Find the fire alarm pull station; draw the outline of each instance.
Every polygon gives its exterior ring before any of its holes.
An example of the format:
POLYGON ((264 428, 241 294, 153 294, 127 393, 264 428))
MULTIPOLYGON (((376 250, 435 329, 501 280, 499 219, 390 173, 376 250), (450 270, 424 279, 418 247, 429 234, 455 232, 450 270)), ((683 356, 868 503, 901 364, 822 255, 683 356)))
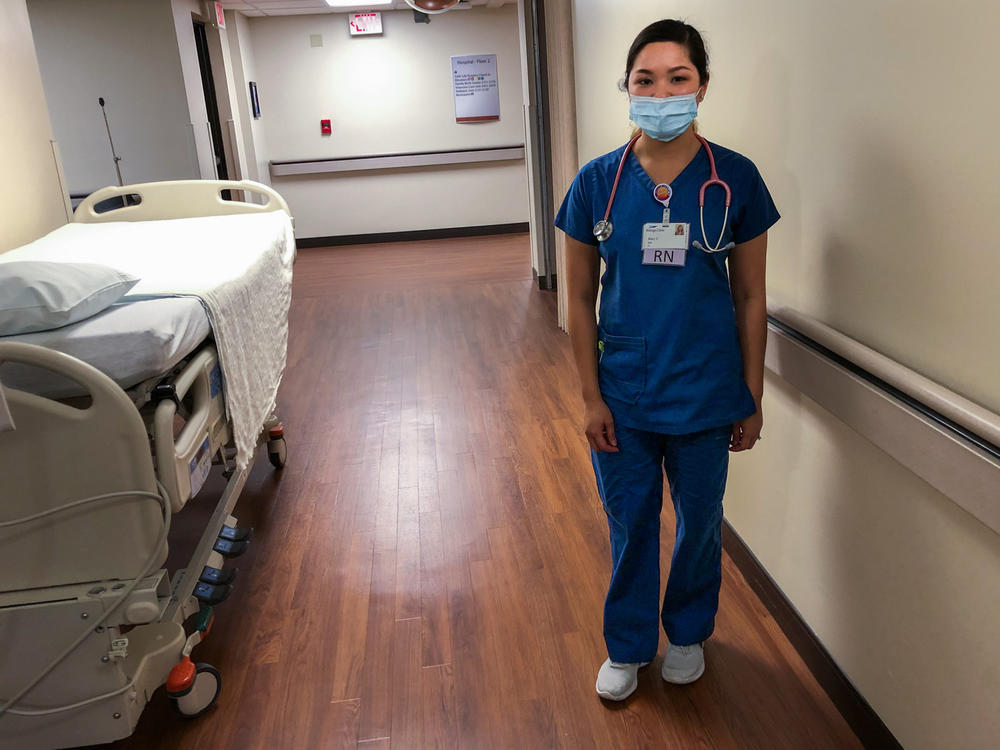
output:
POLYGON ((331 135, 332 133, 331 120, 327 119, 323 119, 321 122, 321 135, 331 135))

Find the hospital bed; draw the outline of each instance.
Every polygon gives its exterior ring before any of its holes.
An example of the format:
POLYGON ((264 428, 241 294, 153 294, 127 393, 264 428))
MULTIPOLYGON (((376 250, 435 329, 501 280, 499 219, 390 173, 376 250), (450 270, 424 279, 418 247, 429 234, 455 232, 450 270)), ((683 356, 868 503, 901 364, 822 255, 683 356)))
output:
POLYGON ((0 264, 27 259, 111 262, 142 279, 120 302, 87 319, 57 329, 0 337, 0 658, 0 748, 59 748, 108 742, 131 735, 151 694, 163 684, 180 715, 197 716, 213 706, 222 683, 217 669, 189 659, 212 625, 214 609, 231 591, 233 570, 224 563, 247 548, 248 536, 232 513, 260 446, 266 444, 270 462, 281 469, 286 457, 283 429, 272 410, 285 359, 294 241, 287 204, 269 187, 252 182, 182 181, 104 188, 80 204, 70 224, 29 245, 0 255, 0 264), (221 464, 227 483, 187 565, 171 574, 164 569, 171 518, 198 494, 213 464, 221 464), (210 279, 194 283, 173 266, 209 259, 182 272, 210 279), (244 199, 261 195, 263 204, 244 199))

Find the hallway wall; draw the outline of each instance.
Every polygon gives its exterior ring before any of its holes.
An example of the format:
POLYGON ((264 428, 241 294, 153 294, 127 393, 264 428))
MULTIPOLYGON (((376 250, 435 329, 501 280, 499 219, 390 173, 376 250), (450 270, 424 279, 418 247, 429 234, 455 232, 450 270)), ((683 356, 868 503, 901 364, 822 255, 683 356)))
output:
POLYGON ((253 117, 250 99, 249 83, 258 81, 256 60, 250 40, 249 18, 235 11, 226 11, 227 26, 226 33, 230 48, 234 81, 237 92, 238 114, 244 151, 247 162, 247 178, 265 184, 270 184, 267 157, 267 144, 261 119, 253 117))
MULTIPOLYGON (((303 15, 249 19, 251 52, 256 71, 267 160, 324 159, 374 154, 482 148, 523 144, 522 99, 516 6, 510 5, 495 9, 479 8, 433 16, 430 24, 415 24, 411 11, 383 12, 383 36, 350 38, 346 14, 303 15), (497 53, 501 120, 463 125, 455 122, 450 56, 497 53), (321 136, 319 119, 332 119, 333 134, 321 136), (313 34, 322 37, 322 46, 310 46, 313 34)), ((526 173, 523 160, 439 167, 274 178, 271 183, 288 201, 295 216, 297 237, 316 237, 524 222, 528 218, 526 173)))
MULTIPOLYGON (((962 0, 947 7, 926 1, 844 2, 674 2, 668 10, 704 31, 711 61, 711 85, 699 118, 703 135, 748 155, 757 163, 784 217, 769 235, 769 290, 775 301, 799 309, 994 411, 1000 411, 1000 340, 991 332, 997 316, 996 278, 1000 277, 1000 254, 983 251, 990 235, 990 209, 1000 198, 995 128, 1000 106, 990 92, 999 73, 991 42, 1000 8, 962 0)), ((989 748, 1000 734, 995 696, 1000 688, 1000 655, 993 642, 1000 616, 1000 537, 779 378, 769 374, 764 403, 766 441, 733 459, 726 515, 851 680, 906 748, 989 748)), ((580 163, 624 143, 629 133, 626 96, 616 90, 630 42, 641 27, 663 16, 664 5, 647 0, 630 3, 627 17, 612 0, 574 1, 580 163)))
POLYGON ((3 207, 3 220, 0 224, 0 252, 25 244, 56 228, 67 221, 69 206, 57 153, 53 149, 53 137, 25 0, 0 3, 0 88, 0 99, 7 105, 0 108, 0 141, 3 145, 5 179, 0 186, 0 203, 3 207))
POLYGON ((173 27, 170 0, 153 0, 137 3, 126 0, 91 0, 83 4, 74 0, 29 0, 28 7, 53 130, 62 152, 69 192, 82 195, 118 183, 107 132, 98 99, 103 98, 124 181, 129 183, 197 177, 191 130, 183 80, 180 74, 177 39, 173 27))

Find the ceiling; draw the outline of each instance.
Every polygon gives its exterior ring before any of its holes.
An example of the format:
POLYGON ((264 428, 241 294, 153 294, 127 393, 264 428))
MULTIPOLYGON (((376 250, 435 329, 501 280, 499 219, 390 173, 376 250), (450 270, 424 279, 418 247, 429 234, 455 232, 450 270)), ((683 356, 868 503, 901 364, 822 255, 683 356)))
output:
MULTIPOLYGON (((323 0, 221 0, 225 9, 238 11, 248 16, 264 16, 299 15, 329 13, 342 13, 372 10, 382 11, 397 10, 411 10, 404 0, 392 0, 391 4, 376 5, 359 0, 353 5, 342 7, 331 7, 323 0)), ((461 0, 460 5, 452 10, 456 11, 478 6, 494 8, 509 4, 515 4, 517 0, 461 0)))

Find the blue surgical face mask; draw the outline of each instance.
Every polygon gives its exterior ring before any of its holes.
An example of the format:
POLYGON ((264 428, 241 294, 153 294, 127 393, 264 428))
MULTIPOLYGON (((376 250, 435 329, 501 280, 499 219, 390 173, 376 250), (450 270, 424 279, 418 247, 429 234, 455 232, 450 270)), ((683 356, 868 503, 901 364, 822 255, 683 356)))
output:
POLYGON ((672 140, 687 130, 697 115, 697 92, 691 94, 660 97, 630 96, 629 119, 651 138, 662 141, 672 140))

